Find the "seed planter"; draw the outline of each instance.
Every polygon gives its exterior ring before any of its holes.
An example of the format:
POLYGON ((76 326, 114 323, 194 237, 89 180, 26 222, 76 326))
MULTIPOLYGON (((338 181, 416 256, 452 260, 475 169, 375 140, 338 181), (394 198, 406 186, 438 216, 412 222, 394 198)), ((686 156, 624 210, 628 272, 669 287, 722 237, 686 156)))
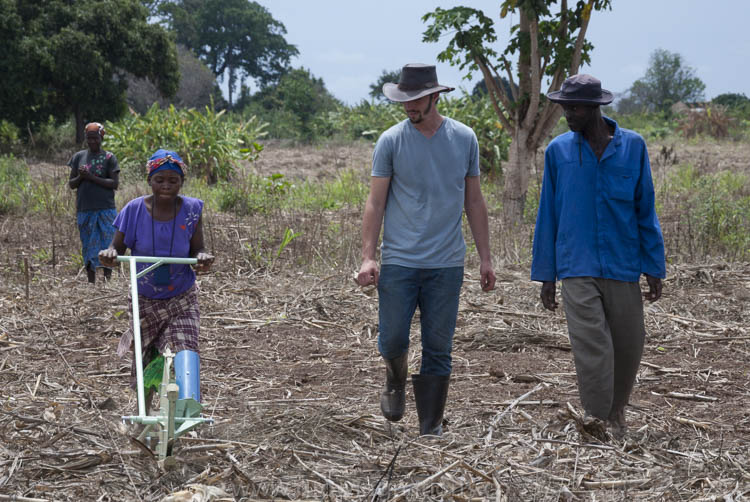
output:
POLYGON ((165 468, 175 464, 172 454, 172 446, 175 439, 203 423, 213 423, 213 419, 201 417, 202 404, 191 397, 179 399, 179 387, 172 372, 173 360, 175 356, 168 347, 164 353, 164 365, 162 379, 159 390, 159 407, 156 415, 148 415, 146 410, 143 372, 139 306, 138 302, 137 279, 163 264, 197 264, 197 259, 189 258, 131 256, 118 256, 116 261, 129 263, 132 308, 138 415, 122 416, 123 423, 142 424, 146 426, 137 439, 150 444, 152 440, 157 441, 156 449, 160 465, 165 468), (140 272, 136 271, 136 263, 153 263, 140 272))

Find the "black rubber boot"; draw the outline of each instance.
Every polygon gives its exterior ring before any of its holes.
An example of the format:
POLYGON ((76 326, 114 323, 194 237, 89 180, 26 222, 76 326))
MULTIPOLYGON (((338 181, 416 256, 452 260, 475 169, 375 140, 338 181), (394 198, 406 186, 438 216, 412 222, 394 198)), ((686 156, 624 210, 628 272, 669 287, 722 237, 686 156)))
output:
POLYGON ((413 374, 412 380, 420 426, 420 436, 431 435, 440 436, 442 433, 442 422, 449 384, 450 375, 444 376, 413 374))
POLYGON ((87 278, 89 283, 94 284, 96 280, 96 269, 92 267, 88 264, 86 268, 87 274, 87 278))
POLYGON ((386 367, 386 384, 381 396, 381 411, 383 415, 387 420, 395 422, 400 420, 403 416, 405 408, 405 387, 408 369, 408 350, 398 357, 393 359, 384 359, 386 367))

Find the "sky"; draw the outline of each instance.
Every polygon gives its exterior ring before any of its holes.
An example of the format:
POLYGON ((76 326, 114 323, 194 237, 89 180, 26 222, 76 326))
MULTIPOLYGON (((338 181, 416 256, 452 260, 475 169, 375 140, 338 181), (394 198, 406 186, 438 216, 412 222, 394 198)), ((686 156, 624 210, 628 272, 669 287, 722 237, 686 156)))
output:
MULTIPOLYGON (((399 70, 405 63, 436 63, 439 83, 471 90, 480 77, 477 73, 471 81, 464 79, 464 72, 446 63, 437 63, 437 56, 451 38, 447 35, 441 43, 422 43, 422 34, 427 26, 420 18, 437 7, 449 8, 460 5, 481 9, 487 16, 496 20, 495 28, 498 38, 494 48, 500 54, 510 38, 510 27, 518 18, 499 19, 500 0, 380 0, 373 2, 358 0, 257 0, 287 29, 286 40, 297 47, 300 53, 292 62, 293 67, 306 67, 316 78, 322 78, 328 90, 344 103, 355 104, 369 97, 370 85, 379 78, 383 70, 399 70)), ((647 71, 650 54, 657 48, 681 54, 684 61, 706 85, 705 99, 727 92, 743 93, 750 98, 750 30, 747 21, 750 10, 750 0, 612 0, 612 11, 593 12, 586 37, 594 46, 590 66, 584 66, 579 73, 589 73, 600 79, 604 88, 616 93, 624 92, 647 71)))

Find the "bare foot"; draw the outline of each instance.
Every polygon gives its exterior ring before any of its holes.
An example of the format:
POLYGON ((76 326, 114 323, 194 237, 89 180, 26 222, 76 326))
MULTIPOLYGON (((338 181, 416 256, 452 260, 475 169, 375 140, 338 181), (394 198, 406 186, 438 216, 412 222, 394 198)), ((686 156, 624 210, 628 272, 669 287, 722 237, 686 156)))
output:
POLYGON ((608 421, 609 428, 611 433, 614 438, 619 440, 624 438, 627 432, 627 425, 625 419, 625 415, 624 408, 619 410, 613 411, 610 415, 608 421))
POLYGON ((606 422, 587 413, 586 413, 580 423, 577 424, 579 432, 583 432, 596 439, 605 443, 607 439, 606 432, 606 422))

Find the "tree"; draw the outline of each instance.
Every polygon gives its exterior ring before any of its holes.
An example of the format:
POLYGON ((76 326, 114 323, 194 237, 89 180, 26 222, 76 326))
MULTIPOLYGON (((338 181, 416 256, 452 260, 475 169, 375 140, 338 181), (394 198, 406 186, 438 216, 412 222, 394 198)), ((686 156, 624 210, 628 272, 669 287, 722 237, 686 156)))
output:
POLYGON ((712 103, 721 105, 731 109, 747 108, 750 107, 750 99, 743 93, 725 93, 718 95, 712 99, 712 103))
POLYGON ((512 29, 513 36, 502 54, 498 55, 490 46, 497 40, 494 28, 494 22, 479 10, 465 7, 457 7, 447 10, 439 8, 423 17, 423 21, 432 23, 423 34, 423 41, 438 42, 444 33, 453 33, 453 37, 437 59, 446 61, 467 71, 469 78, 474 70, 481 72, 500 123, 512 138, 508 160, 503 167, 504 182, 503 209, 505 223, 513 225, 522 221, 531 168, 537 149, 553 129, 562 113, 561 108, 548 101, 541 93, 543 80, 549 79, 548 92, 558 90, 566 77, 577 72, 581 65, 589 61, 589 54, 593 46, 584 39, 592 11, 610 7, 610 0, 578 0, 573 8, 568 8, 568 0, 561 0, 558 13, 552 13, 551 8, 556 0, 503 0, 500 5, 500 19, 517 11, 518 23, 512 29), (510 100, 496 82, 503 71, 510 84, 514 99, 510 100), (518 60, 514 71, 511 59, 517 56, 518 60))
POLYGON ((217 78, 228 78, 229 104, 239 81, 241 85, 247 77, 253 78, 260 87, 275 83, 289 68, 291 58, 298 54, 296 47, 285 40, 286 29, 283 24, 272 17, 268 10, 257 3, 246 0, 175 0, 162 2, 159 8, 166 18, 166 22, 176 34, 177 42, 188 47, 207 64, 217 78))
POLYGON ((681 55, 662 49, 657 49, 651 54, 649 66, 644 77, 634 82, 628 91, 628 95, 618 107, 618 111, 633 110, 639 110, 656 111, 669 113, 672 105, 680 101, 685 102, 703 101, 704 97, 705 84, 697 77, 693 68, 685 65, 681 55))
POLYGON ((91 0, 87 2, 71 2, 64 0, 50 0, 46 2, 17 2, 3 0, 3 18, 12 25, 12 30, 1 35, 7 57, 0 61, 0 87, 6 92, 0 93, 0 108, 3 117, 13 121, 24 130, 51 117, 61 120, 74 116, 77 142, 83 142, 83 125, 86 120, 103 120, 118 118, 125 110, 126 72, 154 80, 162 94, 170 95, 175 92, 179 80, 174 45, 166 31, 160 27, 147 22, 148 11, 136 0, 91 0), (22 71, 8 73, 7 69, 14 67, 22 71))
POLYGON ((143 114, 156 102, 163 107, 173 104, 178 108, 192 108, 201 109, 210 104, 213 97, 215 107, 221 105, 223 100, 214 75, 212 71, 188 49, 184 46, 177 45, 177 54, 180 77, 178 91, 171 98, 163 97, 154 84, 145 78, 136 79, 130 76, 128 80, 127 103, 137 112, 143 114))
POLYGON ((374 83, 370 85, 370 90, 369 95, 376 100, 382 102, 387 101, 387 99, 383 93, 382 88, 385 83, 396 83, 400 80, 401 70, 388 71, 384 69, 378 79, 374 83))
POLYGON ((282 77, 277 85, 268 86, 249 98, 251 111, 255 106, 263 109, 262 116, 273 116, 276 123, 270 125, 271 132, 278 132, 278 125, 290 129, 284 132, 291 135, 297 134, 304 139, 311 139, 315 133, 313 125, 316 116, 322 113, 335 110, 341 103, 330 94, 321 78, 317 78, 305 68, 298 68, 290 71, 282 77))

